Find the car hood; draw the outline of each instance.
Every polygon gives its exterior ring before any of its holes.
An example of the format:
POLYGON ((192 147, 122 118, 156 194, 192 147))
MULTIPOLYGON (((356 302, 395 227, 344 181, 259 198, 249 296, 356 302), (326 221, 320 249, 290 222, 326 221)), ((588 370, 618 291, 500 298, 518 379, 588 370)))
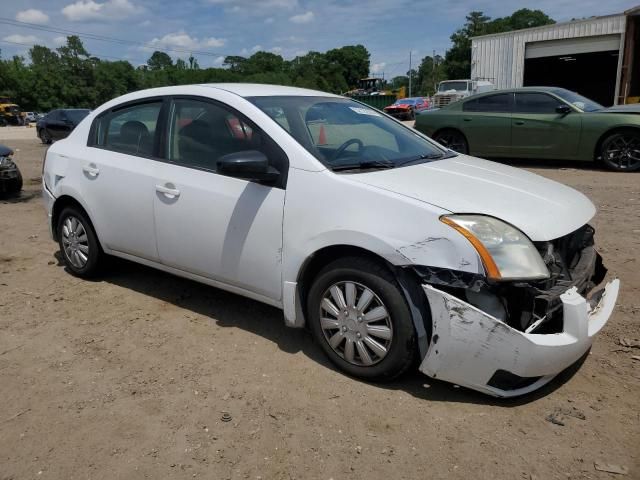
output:
POLYGON ((351 175, 353 180, 431 204, 454 213, 477 213, 493 216, 514 225, 526 234, 532 241, 543 241, 558 238, 574 231, 588 222, 595 215, 595 207, 588 198, 581 193, 567 186, 523 170, 492 162, 462 155, 453 158, 405 167, 351 175))
POLYGON ((601 110, 597 110, 596 113, 640 113, 640 104, 627 104, 623 105, 618 105, 607 108, 601 110))

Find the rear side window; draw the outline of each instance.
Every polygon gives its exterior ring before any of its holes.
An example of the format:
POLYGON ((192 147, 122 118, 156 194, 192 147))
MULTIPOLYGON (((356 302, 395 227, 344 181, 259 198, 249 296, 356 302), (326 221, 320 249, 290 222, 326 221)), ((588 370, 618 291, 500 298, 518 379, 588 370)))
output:
POLYGON ((517 93, 515 96, 515 112, 520 113, 544 113, 555 114, 557 106, 561 105, 561 102, 552 96, 542 93, 517 93))
POLYGON ((511 107, 513 94, 509 93, 505 93, 501 94, 497 94, 478 98, 467 101, 463 104, 463 111, 472 112, 491 112, 495 113, 502 112, 511 112, 511 107))
POLYGON ((95 130, 95 145, 110 150, 144 157, 153 155, 154 139, 157 129, 158 119, 162 105, 161 101, 128 106, 114 110, 98 118, 95 130))

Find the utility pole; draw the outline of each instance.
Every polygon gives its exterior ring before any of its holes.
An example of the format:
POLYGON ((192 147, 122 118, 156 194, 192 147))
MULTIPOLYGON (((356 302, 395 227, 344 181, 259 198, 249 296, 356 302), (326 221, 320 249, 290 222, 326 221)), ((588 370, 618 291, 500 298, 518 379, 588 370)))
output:
POLYGON ((436 55, 436 51, 434 48, 433 52, 432 61, 432 71, 433 73, 432 80, 434 88, 434 91, 437 90, 436 81, 437 75, 436 71, 437 67, 436 55))
POLYGON ((412 52, 410 49, 409 60, 409 97, 413 96, 412 95, 412 52))

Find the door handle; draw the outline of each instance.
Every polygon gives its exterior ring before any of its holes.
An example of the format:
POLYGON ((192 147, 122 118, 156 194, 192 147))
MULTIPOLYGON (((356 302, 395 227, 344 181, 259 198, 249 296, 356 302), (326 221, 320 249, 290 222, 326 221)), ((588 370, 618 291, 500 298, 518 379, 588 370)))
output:
POLYGON ((515 125, 524 125, 525 123, 526 122, 519 120, 521 121, 514 121, 515 125))
POLYGON ((468 122, 469 122, 473 119, 466 117, 468 118, 463 118, 463 121, 468 122))
POLYGON ((83 172, 92 177, 96 177, 99 175, 100 171, 95 164, 91 163, 83 167, 83 172))
POLYGON ((174 185, 169 183, 168 183, 164 185, 156 185, 155 187, 157 192, 164 194, 167 198, 175 198, 180 196, 180 190, 176 189, 174 185))

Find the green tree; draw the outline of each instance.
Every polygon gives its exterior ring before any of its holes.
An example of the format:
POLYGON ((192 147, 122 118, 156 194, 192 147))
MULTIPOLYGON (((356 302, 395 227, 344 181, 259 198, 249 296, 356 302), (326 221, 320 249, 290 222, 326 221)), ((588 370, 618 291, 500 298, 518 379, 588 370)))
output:
POLYGON ((164 70, 173 67, 173 62, 171 58, 167 53, 159 51, 154 51, 150 58, 147 60, 147 64, 150 70, 164 70))
POLYGON ((328 62, 338 66, 343 77, 347 84, 351 88, 357 86, 359 79, 368 76, 370 67, 370 54, 366 48, 362 45, 357 45, 353 46, 347 46, 327 51, 325 55, 328 62))
POLYGON ((414 91, 416 95, 432 95, 434 92, 437 84, 441 81, 447 78, 443 65, 444 60, 439 54, 434 57, 430 56, 425 56, 422 60, 418 68, 417 74, 415 78, 415 84, 414 91))

